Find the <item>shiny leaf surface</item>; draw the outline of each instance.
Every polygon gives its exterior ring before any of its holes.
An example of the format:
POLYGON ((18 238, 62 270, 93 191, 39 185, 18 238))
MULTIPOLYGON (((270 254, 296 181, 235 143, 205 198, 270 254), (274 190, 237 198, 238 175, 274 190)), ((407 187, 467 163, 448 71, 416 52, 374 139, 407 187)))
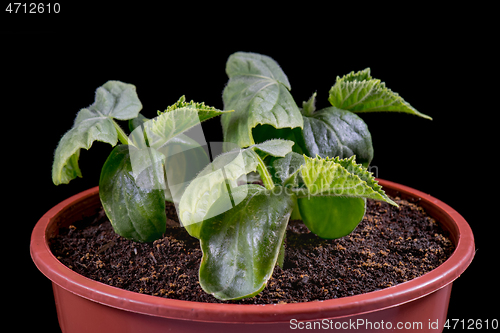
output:
POLYGON ((298 198, 298 206, 303 221, 310 231, 323 238, 332 239, 343 237, 351 233, 363 218, 365 211, 366 199, 362 198, 353 198, 330 196, 316 196, 312 197, 298 198))
POLYGON ((346 158, 355 155, 358 162, 368 166, 373 158, 373 149, 371 135, 367 126, 361 118, 352 112, 332 107, 328 107, 304 117, 304 126, 302 131, 304 138, 304 144, 306 148, 308 156, 333 157, 346 158))
MULTIPOLYGON (((277 260, 293 205, 291 197, 283 192, 279 194, 256 185, 245 185, 233 190, 234 198, 243 197, 242 201, 231 210, 207 220, 203 222, 200 238, 203 255, 199 274, 201 287, 208 293, 212 293, 216 298, 225 300, 246 298, 258 294, 265 286, 272 273, 277 260)), ((217 209, 218 201, 213 207, 217 209)))
POLYGON ((160 238, 165 231, 166 227, 165 201, 164 192, 161 188, 162 184, 157 175, 162 174, 162 164, 158 163, 145 167, 139 175, 134 175, 132 168, 129 149, 136 149, 127 145, 118 145, 113 150, 104 164, 101 174, 99 185, 99 194, 104 209, 116 233, 131 240, 142 242, 150 242, 160 238), (149 184, 155 183, 157 187, 152 189, 148 186, 140 187, 141 181, 149 184))

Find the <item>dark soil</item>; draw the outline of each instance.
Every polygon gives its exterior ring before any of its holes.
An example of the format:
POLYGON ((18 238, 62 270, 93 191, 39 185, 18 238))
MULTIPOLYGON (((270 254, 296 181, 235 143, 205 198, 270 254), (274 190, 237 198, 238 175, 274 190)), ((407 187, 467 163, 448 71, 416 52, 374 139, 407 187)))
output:
MULTIPOLYGON (((395 197, 399 209, 382 202, 368 200, 367 212, 363 220, 351 235, 335 240, 324 240, 309 232, 301 221, 290 221, 287 232, 284 268, 276 267, 265 289, 257 297, 229 303, 259 304, 304 302, 315 300, 323 300, 360 294, 385 288, 413 279, 430 271, 443 263, 453 253, 454 247, 447 235, 433 218, 429 217, 421 207, 395 197)), ((136 243, 116 235, 103 212, 60 231, 60 235, 51 240, 51 250, 61 262, 73 270, 89 278, 117 287, 136 292, 175 299, 204 302, 225 303, 203 292, 198 282, 198 270, 202 254, 197 239, 190 237, 183 228, 179 227, 174 207, 167 206, 168 228, 164 238, 151 243, 136 243)))

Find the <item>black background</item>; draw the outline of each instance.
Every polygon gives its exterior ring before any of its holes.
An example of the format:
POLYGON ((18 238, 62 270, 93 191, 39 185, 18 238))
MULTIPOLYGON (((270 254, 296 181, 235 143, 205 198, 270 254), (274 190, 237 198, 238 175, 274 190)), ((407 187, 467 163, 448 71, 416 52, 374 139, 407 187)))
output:
MULTIPOLYGON (((443 9, 406 7, 390 13, 379 14, 365 7, 346 10, 331 6, 298 8, 301 13, 295 16, 287 14, 285 8, 271 9, 245 3, 233 13, 220 8, 218 16, 202 9, 195 12, 185 4, 169 10, 132 3, 128 8, 104 8, 91 5, 63 5, 59 15, 7 14, 2 7, 1 45, 3 149, 2 166, 4 196, 2 254, 3 291, 17 304, 6 307, 20 312, 20 329, 49 328, 46 332, 59 331, 50 282, 36 268, 28 255, 31 230, 39 218, 50 208, 67 197, 98 184, 100 168, 112 148, 107 144, 96 142, 90 151, 81 151, 80 166, 84 177, 66 185, 54 186, 50 178, 53 153, 61 136, 70 128, 77 112, 93 102, 95 89, 109 80, 119 80, 136 85, 145 116, 152 117, 182 96, 222 109, 222 91, 227 81, 225 63, 229 55, 237 51, 250 51, 270 55, 281 65, 292 86, 292 94, 299 105, 317 90, 317 108, 328 106, 328 92, 338 76, 369 67, 374 77, 380 79, 418 110, 435 118, 431 121, 405 114, 361 114, 372 134, 375 156, 372 164, 378 168, 378 177, 404 184, 430 194, 455 208, 470 224, 474 232, 477 252, 474 261, 453 286, 448 318, 467 319, 500 319, 494 305, 499 296, 495 274, 497 263, 498 216, 495 203, 498 190, 496 122, 498 112, 497 67, 492 61, 494 56, 492 26, 487 16, 488 10, 463 8, 443 9), (32 311, 46 312, 48 316, 42 317, 32 311)), ((203 125, 209 142, 222 140, 219 119, 213 119, 203 125)))

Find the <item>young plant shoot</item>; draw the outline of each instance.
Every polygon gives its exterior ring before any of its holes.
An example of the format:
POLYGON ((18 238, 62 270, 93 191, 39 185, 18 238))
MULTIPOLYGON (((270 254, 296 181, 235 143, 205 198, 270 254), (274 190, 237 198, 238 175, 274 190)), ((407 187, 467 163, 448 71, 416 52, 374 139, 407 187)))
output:
POLYGON ((199 271, 200 286, 207 292, 222 300, 231 300, 253 297, 263 290, 276 264, 283 266, 286 230, 289 219, 302 219, 309 230, 320 237, 329 239, 340 238, 352 232, 364 217, 367 199, 381 200, 396 205, 386 194, 367 168, 373 157, 372 139, 366 123, 355 113, 384 111, 408 113, 430 119, 416 110, 379 80, 371 77, 369 68, 337 78, 328 98, 332 106, 317 111, 315 107, 316 93, 299 108, 290 93, 291 86, 286 75, 272 58, 260 54, 237 52, 229 57, 226 68, 229 81, 223 92, 224 112, 200 103, 186 102, 184 97, 150 121, 139 113, 142 107, 133 85, 111 80, 97 90, 94 104, 79 111, 72 129, 64 135, 56 149, 52 173, 54 184, 67 183, 81 174, 78 164, 80 148, 89 149, 94 141, 104 141, 114 146, 101 171, 99 193, 103 207, 116 233, 138 242, 150 242, 163 236, 166 229, 165 200, 174 202, 182 225, 190 235, 199 239, 203 255, 199 271), (201 142, 187 135, 186 131, 191 130, 203 121, 221 115, 225 151, 210 162, 201 142), (128 138, 115 120, 128 120, 131 133, 128 138), (259 175, 262 185, 250 181, 259 175))
POLYGON ((311 231, 324 238, 337 238, 349 234, 364 217, 366 198, 381 200, 396 205, 384 192, 370 173, 360 165, 355 163, 355 156, 346 159, 312 158, 292 152, 290 140, 275 139, 240 150, 228 152, 218 157, 193 180, 182 197, 179 207, 179 214, 184 226, 193 237, 199 238, 203 254, 199 275, 201 287, 216 297, 224 300, 251 297, 259 293, 265 286, 272 273, 284 240, 286 228, 296 201, 302 215, 305 206, 304 215, 312 218, 303 220, 311 231), (270 180, 265 187, 253 184, 238 185, 236 180, 252 171, 258 171, 262 177, 270 180), (265 166, 262 160, 271 155, 273 176, 265 166), (311 197, 320 199, 313 205, 306 204, 311 197))
POLYGON ((290 216, 299 217, 312 232, 323 238, 339 238, 351 233, 364 216, 367 198, 384 201, 396 205, 384 192, 367 168, 373 157, 372 139, 366 123, 355 113, 380 111, 403 112, 431 119, 416 110, 379 80, 371 77, 370 68, 338 78, 329 95, 330 107, 316 111, 315 106, 316 93, 299 109, 290 93, 291 86, 287 77, 278 64, 268 56, 252 53, 237 52, 229 57, 226 68, 229 81, 223 92, 224 107, 236 111, 222 115, 224 141, 234 142, 244 150, 228 153, 234 157, 220 156, 222 163, 217 159, 189 185, 180 203, 180 218, 190 234, 200 239, 203 257, 200 269, 200 283, 205 291, 223 300, 253 297, 264 288, 273 271, 275 264, 283 259, 285 231, 290 216), (251 184, 239 186, 235 180, 251 171, 258 171, 265 188, 251 184), (262 147, 272 142, 273 147, 281 147, 280 151, 265 151, 262 147), (243 166, 238 160, 247 162, 243 166), (232 177, 221 177, 228 174, 232 177))
POLYGON ((135 86, 117 81, 109 81, 96 90, 95 101, 90 107, 79 110, 73 126, 61 139, 55 153, 52 174, 54 184, 66 183, 77 177, 82 177, 78 164, 80 148, 89 149, 95 141, 107 142, 114 147, 102 168, 99 183, 99 195, 105 212, 117 234, 132 240, 142 242, 151 242, 161 237, 166 229, 165 201, 175 201, 167 181, 164 176, 166 171, 179 183, 189 181, 193 175, 209 162, 200 144, 182 133, 206 120, 231 111, 222 111, 206 106, 202 103, 186 102, 184 96, 151 121, 139 114, 142 107, 137 95, 135 86), (129 120, 129 126, 132 132, 129 138, 114 119, 129 120), (165 165, 181 163, 181 167, 165 170, 165 165), (189 164, 191 168, 190 175, 182 164, 189 164))

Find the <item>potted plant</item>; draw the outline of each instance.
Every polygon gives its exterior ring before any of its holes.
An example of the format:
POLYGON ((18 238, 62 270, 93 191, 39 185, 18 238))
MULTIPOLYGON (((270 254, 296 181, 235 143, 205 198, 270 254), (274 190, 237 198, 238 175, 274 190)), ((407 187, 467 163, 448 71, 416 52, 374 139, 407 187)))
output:
MULTIPOLYGON (((261 328, 285 331, 304 328, 381 329, 402 323, 419 322, 413 329, 442 329, 453 280, 461 274, 472 260, 474 249, 472 233, 463 218, 447 205, 418 191, 393 183, 375 179, 368 169, 373 156, 371 137, 366 124, 355 113, 381 111, 403 112, 431 119, 416 110, 379 80, 371 78, 369 69, 339 77, 329 93, 330 107, 317 111, 315 107, 315 94, 299 109, 292 98, 287 77, 273 59, 259 54, 238 52, 229 57, 226 69, 229 79, 223 94, 225 111, 181 99, 151 121, 140 115, 141 105, 134 86, 116 81, 109 81, 97 90, 94 104, 78 113, 73 128, 63 136, 56 151, 52 176, 55 184, 66 183, 81 175, 78 165, 80 148, 89 149, 94 140, 103 141, 115 146, 102 168, 99 187, 81 193, 55 207, 42 218, 33 231, 31 253, 39 269, 53 281, 59 320, 64 331, 88 331, 91 326, 90 317, 104 318, 92 327, 92 331, 120 331, 120 327, 151 332, 169 329, 187 331, 201 330, 220 330, 220 324, 232 328, 239 324, 255 323, 261 328), (286 249, 285 233, 289 219, 301 219, 311 232, 324 239, 337 239, 350 234, 365 216, 367 199, 374 199, 398 206, 383 190, 382 185, 390 194, 421 201, 421 205, 448 230, 456 248, 452 256, 442 265, 421 277, 384 289, 364 294, 318 302, 261 305, 209 304, 174 300, 126 291, 85 278, 61 264, 50 252, 48 241, 63 226, 69 226, 79 218, 92 214, 101 204, 116 233, 135 242, 151 242, 162 237, 166 230, 165 201, 173 202, 185 231, 199 240, 203 255, 199 270, 199 282, 203 290, 222 300, 236 300, 254 297, 266 287, 276 265, 283 267, 286 249), (200 136, 199 122, 221 115, 224 140, 218 155, 200 136), (114 119, 129 121, 130 135, 126 135, 114 119), (104 320, 111 314, 116 315, 116 320, 104 320), (210 163, 209 155, 217 155, 210 163)), ((256 330, 252 325, 238 330, 256 330)))

